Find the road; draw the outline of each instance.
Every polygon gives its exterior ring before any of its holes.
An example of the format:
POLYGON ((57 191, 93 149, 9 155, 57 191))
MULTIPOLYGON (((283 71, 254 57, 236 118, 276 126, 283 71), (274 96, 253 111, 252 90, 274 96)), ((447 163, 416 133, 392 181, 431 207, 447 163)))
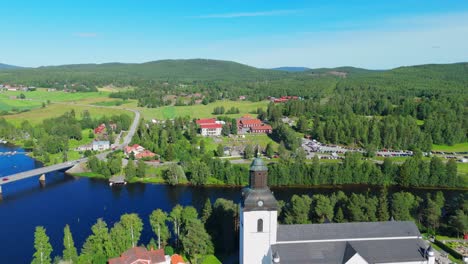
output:
MULTIPOLYGON (((0 186, 9 183, 23 179, 55 171, 67 169, 84 162, 87 162, 88 158, 82 158, 77 160, 69 161, 62 163, 44 167, 6 176, 2 177, 0 181, 0 186)), ((141 115, 139 111, 132 109, 123 109, 125 110, 133 112, 135 115, 134 119, 122 144, 118 145, 117 149, 122 149, 130 143, 137 130, 139 122, 141 115)), ((106 151, 95 156, 100 159, 104 159, 110 151, 106 151)), ((113 107, 97 106, 92 107, 109 108, 113 107)), ((87 106, 92 106, 90 105, 84 105, 87 106)))

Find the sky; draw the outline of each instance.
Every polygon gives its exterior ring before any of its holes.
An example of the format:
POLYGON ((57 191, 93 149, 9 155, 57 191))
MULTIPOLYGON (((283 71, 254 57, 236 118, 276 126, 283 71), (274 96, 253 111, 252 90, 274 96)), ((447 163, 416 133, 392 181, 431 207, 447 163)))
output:
POLYGON ((81 0, 77 1, 53 0, 6 0, 0 2, 0 63, 31 67, 54 65, 87 63, 126 62, 137 63, 165 59, 181 59, 200 58, 229 60, 263 68, 286 66, 321 67, 352 66, 373 69, 387 69, 402 66, 432 63, 448 63, 468 61, 468 0, 397 0, 387 1, 363 0, 359 1, 317 0, 267 0, 263 1, 219 0, 214 1, 104 0, 81 0))

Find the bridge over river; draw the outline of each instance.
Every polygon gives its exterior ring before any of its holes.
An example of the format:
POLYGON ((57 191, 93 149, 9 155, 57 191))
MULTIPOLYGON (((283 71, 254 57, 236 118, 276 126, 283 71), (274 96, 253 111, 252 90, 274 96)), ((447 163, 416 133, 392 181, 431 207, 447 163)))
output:
POLYGON ((68 169, 80 163, 88 161, 87 160, 87 158, 83 158, 78 160, 67 162, 62 163, 49 166, 22 172, 7 176, 1 178, 0 185, 0 187, 5 184, 31 177, 45 174, 50 172, 63 170, 68 169))
MULTIPOLYGON (((2 186, 9 183, 24 179, 41 175, 40 179, 41 183, 45 183, 45 174, 55 171, 65 170, 70 168, 81 163, 87 162, 88 158, 83 158, 75 160, 57 164, 35 169, 1 177, 0 178, 0 200, 2 197, 2 186)), ((136 110, 130 109, 124 109, 133 112, 135 116, 128 133, 124 139, 123 143, 118 146, 117 149, 121 149, 129 144, 137 129, 140 118, 140 112, 136 110)), ((104 159, 110 151, 102 153, 95 156, 99 159, 104 159)), ((109 106, 105 108, 110 108, 109 106)))

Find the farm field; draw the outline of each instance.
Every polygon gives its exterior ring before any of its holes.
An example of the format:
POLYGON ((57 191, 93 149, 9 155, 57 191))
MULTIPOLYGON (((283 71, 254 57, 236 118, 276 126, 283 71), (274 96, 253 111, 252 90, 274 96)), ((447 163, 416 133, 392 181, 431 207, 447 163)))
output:
MULTIPOLYGON (((145 119, 171 119, 177 117, 181 117, 188 116, 192 118, 198 118, 213 117, 216 116, 212 114, 215 107, 219 107, 224 106, 227 112, 231 107, 239 107, 240 113, 238 114, 227 115, 227 116, 235 118, 254 112, 260 107, 262 107, 266 110, 269 101, 252 102, 244 101, 216 101, 218 102, 211 103, 207 105, 199 104, 201 105, 183 106, 168 106, 156 108, 148 108, 136 107, 142 114, 145 119)), ((129 107, 136 106, 136 103, 132 104, 127 104, 124 106, 129 107)))
POLYGON ((433 151, 437 151, 454 152, 468 152, 468 142, 466 142, 462 143, 456 144, 452 146, 444 145, 439 145, 433 144, 432 149, 433 151))
POLYGON ((29 99, 45 101, 49 100, 53 102, 56 101, 77 101, 88 98, 95 98, 99 97, 104 98, 108 98, 109 92, 99 91, 101 92, 84 92, 68 93, 61 91, 48 92, 46 88, 37 88, 37 90, 35 91, 21 92, 23 91, 7 91, 0 93, 0 98, 8 98, 11 96, 18 96, 23 93, 26 97, 26 99, 29 99))
POLYGON ((47 89, 43 88, 39 88, 35 91, 26 92, 18 91, 10 91, 0 92, 0 111, 12 111, 13 109, 21 111, 24 110, 29 110, 41 107, 43 102, 76 102, 78 101, 85 104, 89 103, 112 100, 109 96, 108 98, 109 92, 88 92, 66 93, 61 91, 47 92, 47 89), (19 99, 11 99, 11 97, 17 97, 22 94, 23 94, 27 97, 23 100, 19 99))
POLYGON ((15 124, 16 125, 20 125, 24 120, 28 120, 32 125, 37 124, 48 118, 55 117, 59 116, 68 111, 74 110, 78 117, 84 110, 88 110, 93 118, 99 118, 99 117, 125 113, 133 116, 133 113, 130 112, 123 109, 108 109, 90 106, 68 104, 64 104, 52 103, 46 107, 37 109, 30 111, 17 114, 2 116, 7 120, 15 124))

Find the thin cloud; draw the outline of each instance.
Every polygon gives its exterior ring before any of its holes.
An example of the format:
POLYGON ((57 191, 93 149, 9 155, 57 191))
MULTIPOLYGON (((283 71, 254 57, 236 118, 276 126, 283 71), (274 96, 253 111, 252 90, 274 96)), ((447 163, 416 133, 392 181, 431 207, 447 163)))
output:
POLYGON ((213 14, 203 15, 191 17, 192 18, 230 18, 251 17, 272 16, 279 16, 283 15, 296 14, 302 11, 303 10, 273 10, 269 11, 249 12, 228 13, 218 14, 213 14))
POLYGON ((93 38, 98 36, 98 34, 94 32, 79 32, 72 34, 77 37, 84 38, 93 38))

